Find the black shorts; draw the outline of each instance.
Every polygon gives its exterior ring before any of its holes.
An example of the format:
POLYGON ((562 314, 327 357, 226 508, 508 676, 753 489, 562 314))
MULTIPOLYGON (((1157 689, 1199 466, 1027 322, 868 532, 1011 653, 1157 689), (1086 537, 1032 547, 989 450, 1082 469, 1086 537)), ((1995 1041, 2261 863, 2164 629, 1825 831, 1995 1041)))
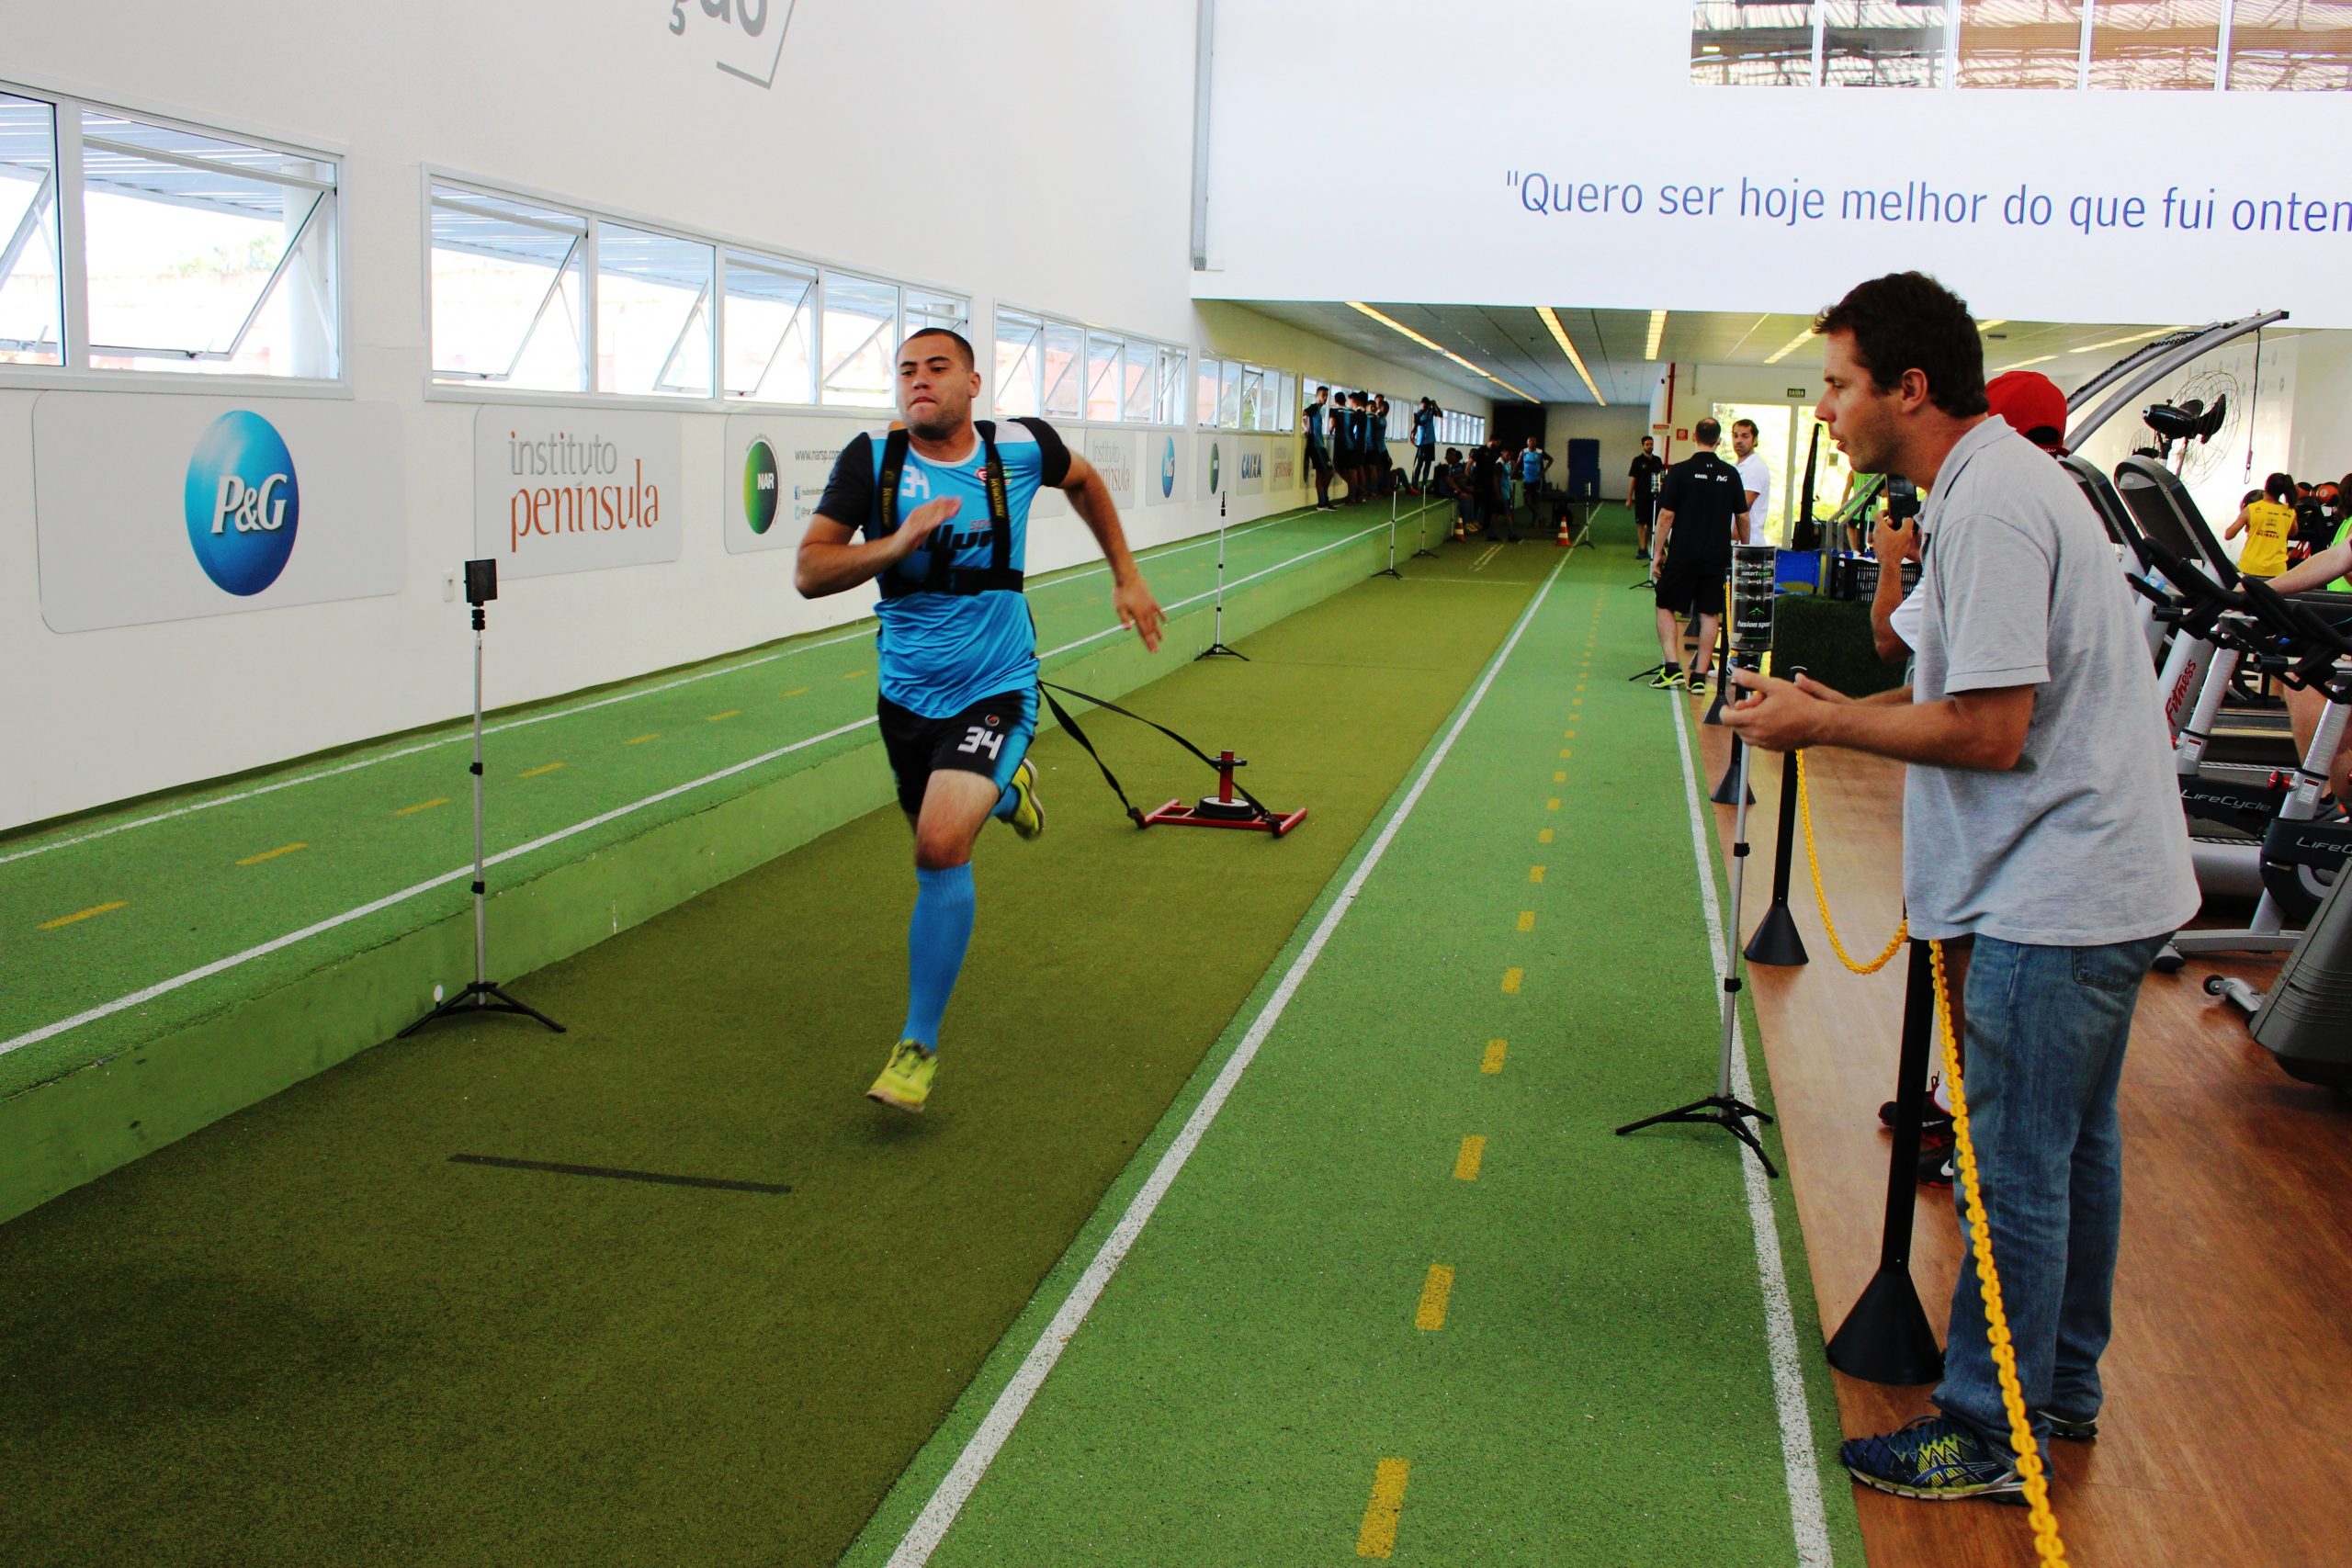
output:
POLYGON ((1333 461, 1340 469, 1344 470, 1352 469, 1361 464, 1361 456, 1353 448, 1341 446, 1334 449, 1333 461))
POLYGON ((1333 470, 1333 464, 1326 449, 1318 445, 1310 445, 1306 450, 1307 460, 1314 472, 1320 478, 1328 479, 1333 470))
POLYGON ((930 719, 883 697, 877 700, 878 723, 902 810, 912 816, 919 813, 933 773, 959 770, 989 776, 1001 790, 1011 780, 1034 739, 1039 695, 1033 689, 989 696, 950 717, 930 719))
POLYGON ((1648 527, 1653 526, 1657 507, 1656 496, 1635 500, 1634 510, 1636 522, 1639 526, 1648 527))
POLYGON ((1728 558, 1704 556, 1687 560, 1670 548, 1656 584, 1657 606, 1682 615, 1698 615, 1721 616, 1725 610, 1725 581, 1729 569, 1728 558))

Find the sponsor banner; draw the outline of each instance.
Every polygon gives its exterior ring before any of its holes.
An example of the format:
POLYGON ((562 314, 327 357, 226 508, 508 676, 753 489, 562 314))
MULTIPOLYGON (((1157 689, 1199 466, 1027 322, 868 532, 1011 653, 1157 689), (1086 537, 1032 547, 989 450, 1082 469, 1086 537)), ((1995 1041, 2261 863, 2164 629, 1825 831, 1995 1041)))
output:
POLYGON ((404 455, 401 417, 391 405, 307 400, 233 400, 176 395, 48 392, 34 401, 34 502, 42 617, 54 631, 73 632, 399 593, 405 584, 404 455))
POLYGON ((1246 496, 1263 494, 1266 489, 1265 471, 1268 460, 1269 441, 1261 437, 1244 437, 1236 442, 1236 469, 1235 492, 1246 496))
POLYGON ((837 417, 771 414, 738 414, 728 417, 723 446, 724 545, 730 554, 796 549, 819 505, 841 448, 858 434, 877 428, 873 423, 837 417))
POLYGON ((1297 467, 1302 438, 1276 437, 1272 441, 1269 466, 1268 489, 1276 492, 1289 491, 1297 486, 1297 467))
POLYGON ((679 416, 663 413, 485 406, 477 412, 475 427, 475 546, 478 556, 497 558, 502 577, 531 577, 674 561, 682 553, 684 504, 682 428, 679 416))
POLYGON ((1133 510, 1137 504, 1137 436, 1134 432, 1089 428, 1082 433, 1084 455, 1101 475, 1115 503, 1123 512, 1133 510))
POLYGON ((1186 446, 1189 437, 1178 432, 1158 431, 1143 436, 1145 453, 1143 495, 1147 507, 1183 502, 1188 499, 1187 476, 1190 470, 1186 446))
POLYGON ((1204 500, 1214 499, 1226 493, 1233 481, 1231 468, 1238 439, 1228 432, 1203 432, 1197 439, 1198 468, 1203 483, 1202 496, 1204 500))

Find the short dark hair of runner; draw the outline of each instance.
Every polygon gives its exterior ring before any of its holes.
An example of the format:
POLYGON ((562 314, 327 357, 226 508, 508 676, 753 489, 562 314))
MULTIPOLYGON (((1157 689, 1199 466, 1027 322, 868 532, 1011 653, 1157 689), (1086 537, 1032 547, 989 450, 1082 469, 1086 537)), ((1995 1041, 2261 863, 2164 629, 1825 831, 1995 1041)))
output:
POLYGON ((1697 422, 1693 428, 1693 436, 1698 444, 1703 446, 1714 446, 1720 441, 1722 433, 1720 423, 1712 417, 1705 417, 1697 422))
POLYGON ((2283 502, 2290 501, 2296 494, 2296 481, 2285 472, 2272 472, 2267 479, 2264 493, 2273 502, 2283 502))
POLYGON ((901 348, 901 356, 905 354, 906 348, 923 337, 944 337, 954 344, 967 369, 977 369, 977 355, 971 343, 959 333, 944 327, 927 327, 909 335, 901 348))
POLYGON ((1986 413, 1982 338, 1964 301, 1933 278, 1916 270, 1880 276, 1858 285, 1814 321, 1815 333, 1848 333, 1854 338, 1856 357, 1881 389, 1893 388, 1908 370, 1920 370, 1928 383, 1929 400, 1945 414, 1957 418, 1986 413))

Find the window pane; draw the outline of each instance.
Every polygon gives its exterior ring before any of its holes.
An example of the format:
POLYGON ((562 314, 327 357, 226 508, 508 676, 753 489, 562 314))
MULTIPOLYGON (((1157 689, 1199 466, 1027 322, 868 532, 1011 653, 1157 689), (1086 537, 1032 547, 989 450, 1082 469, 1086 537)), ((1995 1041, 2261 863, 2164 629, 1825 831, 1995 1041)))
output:
POLYGON ((596 229, 597 284, 596 389, 625 395, 677 394, 707 396, 710 393, 711 293, 715 254, 713 246, 609 223, 600 223, 596 229))
POLYGON ((47 104, 0 94, 0 363, 62 365, 62 306, 58 202, 56 198, 53 109, 47 104))
POLYGON ((2093 14, 2089 85, 2099 88, 2209 90, 2214 85, 2219 42, 2220 0, 2098 0, 2093 14))
POLYGON ((1242 378, 1239 411, 1239 428, 1254 431, 1266 427, 1263 422, 1264 385, 1265 373, 1261 367, 1245 366, 1242 378))
POLYGON ((1295 431, 1299 406, 1297 378, 1293 372, 1281 372, 1277 406, 1279 429, 1286 434, 1295 431))
POLYGON ((1158 348, 1151 344, 1129 340, 1126 344, 1123 371, 1124 383, 1122 417, 1129 423, 1148 423, 1153 419, 1154 369, 1158 348))
POLYGON ((1045 412, 1049 417, 1080 417, 1084 407, 1083 388, 1085 333, 1076 325, 1048 321, 1044 328, 1043 402, 1045 412))
POLYGON ((1181 424, 1185 423, 1184 406, 1189 370, 1187 351, 1168 347, 1158 349, 1158 389, 1155 399, 1155 422, 1165 424, 1181 424))
POLYGON ((1808 0, 1787 4, 1759 4, 1747 0, 1696 0, 1693 15, 1690 80, 1695 84, 1753 85, 1810 85, 1812 80, 1813 6, 1808 0))
POLYGON ((1941 82, 1946 41, 1946 8, 1941 0, 1824 0, 1824 81, 1826 85, 1934 86, 1941 82))
POLYGON ((945 329, 968 337, 969 302, 963 297, 910 287, 905 292, 905 332, 908 336, 923 328, 945 329))
POLYGON ((1243 367, 1239 362, 1220 362, 1221 376, 1216 423, 1222 428, 1231 429, 1239 427, 1243 367))
POLYGON ((433 367, 435 378, 552 390, 583 390, 585 220, 571 213, 438 186, 433 197, 430 310, 433 367))
POLYGON ((827 405, 887 408, 894 404, 899 291, 895 285, 828 271, 823 275, 820 290, 822 322, 820 342, 824 369, 820 400, 827 405))
POLYGON ((1221 369, 1221 362, 1211 358, 1204 358, 1199 363, 1197 371, 1194 419, 1201 427, 1213 427, 1216 423, 1221 369))
POLYGON ((1122 402, 1122 381, 1125 347, 1122 338, 1091 333, 1088 339, 1088 370, 1086 418, 1098 422, 1117 422, 1120 417, 1122 402))
POLYGON ((85 111, 83 185, 91 361, 94 367, 331 378, 336 375, 334 164, 93 111, 85 111))
POLYGON ((2081 58, 2083 0, 1961 0, 1959 84, 1970 87, 2070 88, 2078 85, 2081 58))
POLYGON ((815 348, 817 276, 815 269, 732 250, 727 254, 723 385, 728 396, 761 400, 808 404, 816 402, 815 348))
POLYGON ((995 340, 993 402, 997 414, 1002 418, 1036 417, 1041 413, 1040 389, 1043 324, 1037 317, 1000 309, 995 315, 995 340))
POLYGON ((2343 90, 2352 87, 2352 0, 2237 0, 2233 16, 2228 85, 2233 90, 2343 90))

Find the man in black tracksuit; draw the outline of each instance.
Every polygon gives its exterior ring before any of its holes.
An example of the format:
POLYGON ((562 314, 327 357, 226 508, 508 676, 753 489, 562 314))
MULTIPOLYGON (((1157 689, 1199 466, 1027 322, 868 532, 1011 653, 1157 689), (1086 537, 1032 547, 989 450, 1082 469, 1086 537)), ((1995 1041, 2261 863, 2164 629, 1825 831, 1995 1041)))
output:
POLYGON ((1657 625, 1663 660, 1654 688, 1704 691, 1720 618, 1725 609, 1724 590, 1734 540, 1745 543, 1749 536, 1747 494, 1737 469, 1714 451, 1722 434, 1718 421, 1705 417, 1692 428, 1699 452, 1666 470, 1659 497, 1651 573, 1656 593, 1657 625), (1678 615, 1696 616, 1698 645, 1687 682, 1679 663, 1678 615))

